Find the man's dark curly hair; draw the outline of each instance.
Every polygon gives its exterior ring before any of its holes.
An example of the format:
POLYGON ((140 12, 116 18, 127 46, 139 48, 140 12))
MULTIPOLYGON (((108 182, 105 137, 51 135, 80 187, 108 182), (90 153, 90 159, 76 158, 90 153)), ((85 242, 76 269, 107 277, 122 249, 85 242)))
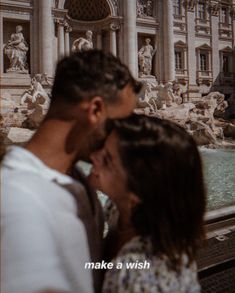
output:
POLYGON ((102 96, 107 103, 113 103, 118 101, 119 91, 123 89, 128 84, 132 87, 134 92, 137 93, 141 90, 141 83, 135 80, 131 74, 127 66, 122 63, 119 58, 115 57, 110 53, 105 53, 100 50, 90 50, 73 54, 70 56, 63 59, 58 63, 55 76, 54 84, 52 90, 52 102, 62 101, 68 103, 77 103, 84 99, 90 99, 95 96, 102 96))
POLYGON ((175 265, 179 264, 183 253, 187 253, 191 262, 195 257, 195 253, 198 245, 204 239, 203 220, 206 204, 206 198, 203 177, 201 160, 197 146, 192 137, 181 127, 172 122, 156 118, 133 114, 128 118, 115 120, 108 125, 109 131, 113 130, 118 135, 118 149, 122 164, 127 173, 128 178, 127 182, 129 190, 136 194, 140 198, 141 203, 137 205, 132 214, 132 223, 138 235, 147 236, 151 238, 156 254, 166 254, 175 265))

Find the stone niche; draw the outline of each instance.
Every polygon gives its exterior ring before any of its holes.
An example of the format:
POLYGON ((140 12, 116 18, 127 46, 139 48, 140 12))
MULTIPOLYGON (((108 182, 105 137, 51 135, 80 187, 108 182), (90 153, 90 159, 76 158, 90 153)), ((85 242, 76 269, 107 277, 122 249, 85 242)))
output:
MULTIPOLYGON (((18 26, 22 26, 23 30, 22 31, 23 36, 28 48, 28 50, 26 54, 26 63, 27 63, 26 67, 26 71, 28 71, 24 73, 29 73, 30 75, 30 25, 29 21, 16 20, 10 19, 4 19, 3 22, 3 49, 10 39, 11 41, 11 35, 16 33, 16 27, 18 26)), ((8 73, 8 69, 10 68, 10 61, 7 55, 6 55, 3 50, 4 60, 4 73, 8 73)), ((17 75, 17 72, 13 72, 16 73, 17 75)))
MULTIPOLYGON (((154 56, 153 54, 151 64, 152 66, 150 74, 151 76, 155 76, 156 74, 155 70, 154 69, 155 65, 154 67, 155 60, 157 53, 157 51, 155 47, 154 36, 149 34, 143 34, 139 33, 138 36, 138 53, 142 47, 146 45, 146 39, 150 39, 150 44, 153 48, 153 51, 155 51, 154 56)), ((141 77, 140 75, 141 69, 139 57, 138 58, 138 67, 139 77, 141 77)))

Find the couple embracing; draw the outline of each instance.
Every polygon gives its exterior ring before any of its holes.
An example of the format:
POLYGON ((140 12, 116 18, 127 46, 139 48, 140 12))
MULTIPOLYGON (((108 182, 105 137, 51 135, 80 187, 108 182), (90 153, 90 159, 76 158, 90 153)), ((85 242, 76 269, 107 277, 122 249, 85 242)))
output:
POLYGON ((171 122, 141 115, 133 114, 141 84, 133 78, 128 68, 115 56, 96 50, 77 53, 60 61, 57 66, 52 92, 51 102, 47 115, 34 135, 24 148, 13 146, 6 153, 1 164, 1 281, 3 293, 70 292, 75 293, 110 292, 200 292, 195 261, 196 250, 203 238, 203 218, 205 207, 205 196, 200 156, 194 141, 181 127, 171 122), (79 160, 92 162, 93 166, 88 179, 76 165, 79 160), (87 263, 103 263, 113 264, 106 271, 86 268, 87 263), (95 190, 100 190, 110 197, 103 208, 99 202, 95 190), (104 229, 104 222, 109 226, 104 229))

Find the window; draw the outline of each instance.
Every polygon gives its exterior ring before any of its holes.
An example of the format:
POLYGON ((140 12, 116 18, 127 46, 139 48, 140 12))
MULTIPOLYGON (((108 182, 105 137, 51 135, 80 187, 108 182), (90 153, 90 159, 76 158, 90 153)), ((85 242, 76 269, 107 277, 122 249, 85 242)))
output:
POLYGON ((223 55, 223 66, 222 70, 223 68, 223 73, 229 73, 229 56, 227 55, 223 55))
POLYGON ((212 52, 211 47, 207 44, 206 43, 196 48, 197 64, 197 83, 201 84, 199 83, 203 82, 210 83, 212 80, 211 61, 212 52))
POLYGON ((200 53, 200 71, 207 71, 207 54, 205 53, 200 53))
POLYGON ((175 43, 174 42, 174 47, 175 65, 175 71, 176 75, 186 75, 188 74, 187 69, 187 45, 182 41, 180 40, 175 43))
POLYGON ((229 17, 228 8, 226 7, 222 7, 221 12, 221 22, 224 24, 228 24, 229 22, 229 17))
POLYGON ((198 18, 201 20, 206 20, 206 7, 205 3, 201 2, 199 2, 198 5, 198 18))
POLYGON ((173 7, 174 15, 177 16, 181 16, 181 0, 174 0, 173 3, 173 7))
POLYGON ((180 51, 175 51, 175 68, 176 72, 178 70, 183 70, 183 63, 182 52, 180 51))

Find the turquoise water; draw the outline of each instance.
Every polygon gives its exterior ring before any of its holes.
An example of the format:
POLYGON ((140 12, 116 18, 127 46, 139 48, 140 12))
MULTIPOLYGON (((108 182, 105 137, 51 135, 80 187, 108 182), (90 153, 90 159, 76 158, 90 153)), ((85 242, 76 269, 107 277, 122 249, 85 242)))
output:
MULTIPOLYGON (((200 151, 203 160, 205 181, 207 189, 208 199, 208 203, 207 210, 213 210, 218 208, 225 207, 230 205, 235 204, 235 150, 219 150, 203 149, 203 147, 200 151)), ((83 163, 78 163, 85 173, 88 173, 90 168, 89 164, 83 163)), ((102 202, 104 202, 106 198, 102 193, 99 193, 102 202)))
POLYGON ((230 205, 235 204, 235 150, 221 150, 201 149, 201 154, 203 159, 204 167, 204 172, 207 189, 208 195, 208 210, 213 210, 218 208, 225 207, 230 205))

